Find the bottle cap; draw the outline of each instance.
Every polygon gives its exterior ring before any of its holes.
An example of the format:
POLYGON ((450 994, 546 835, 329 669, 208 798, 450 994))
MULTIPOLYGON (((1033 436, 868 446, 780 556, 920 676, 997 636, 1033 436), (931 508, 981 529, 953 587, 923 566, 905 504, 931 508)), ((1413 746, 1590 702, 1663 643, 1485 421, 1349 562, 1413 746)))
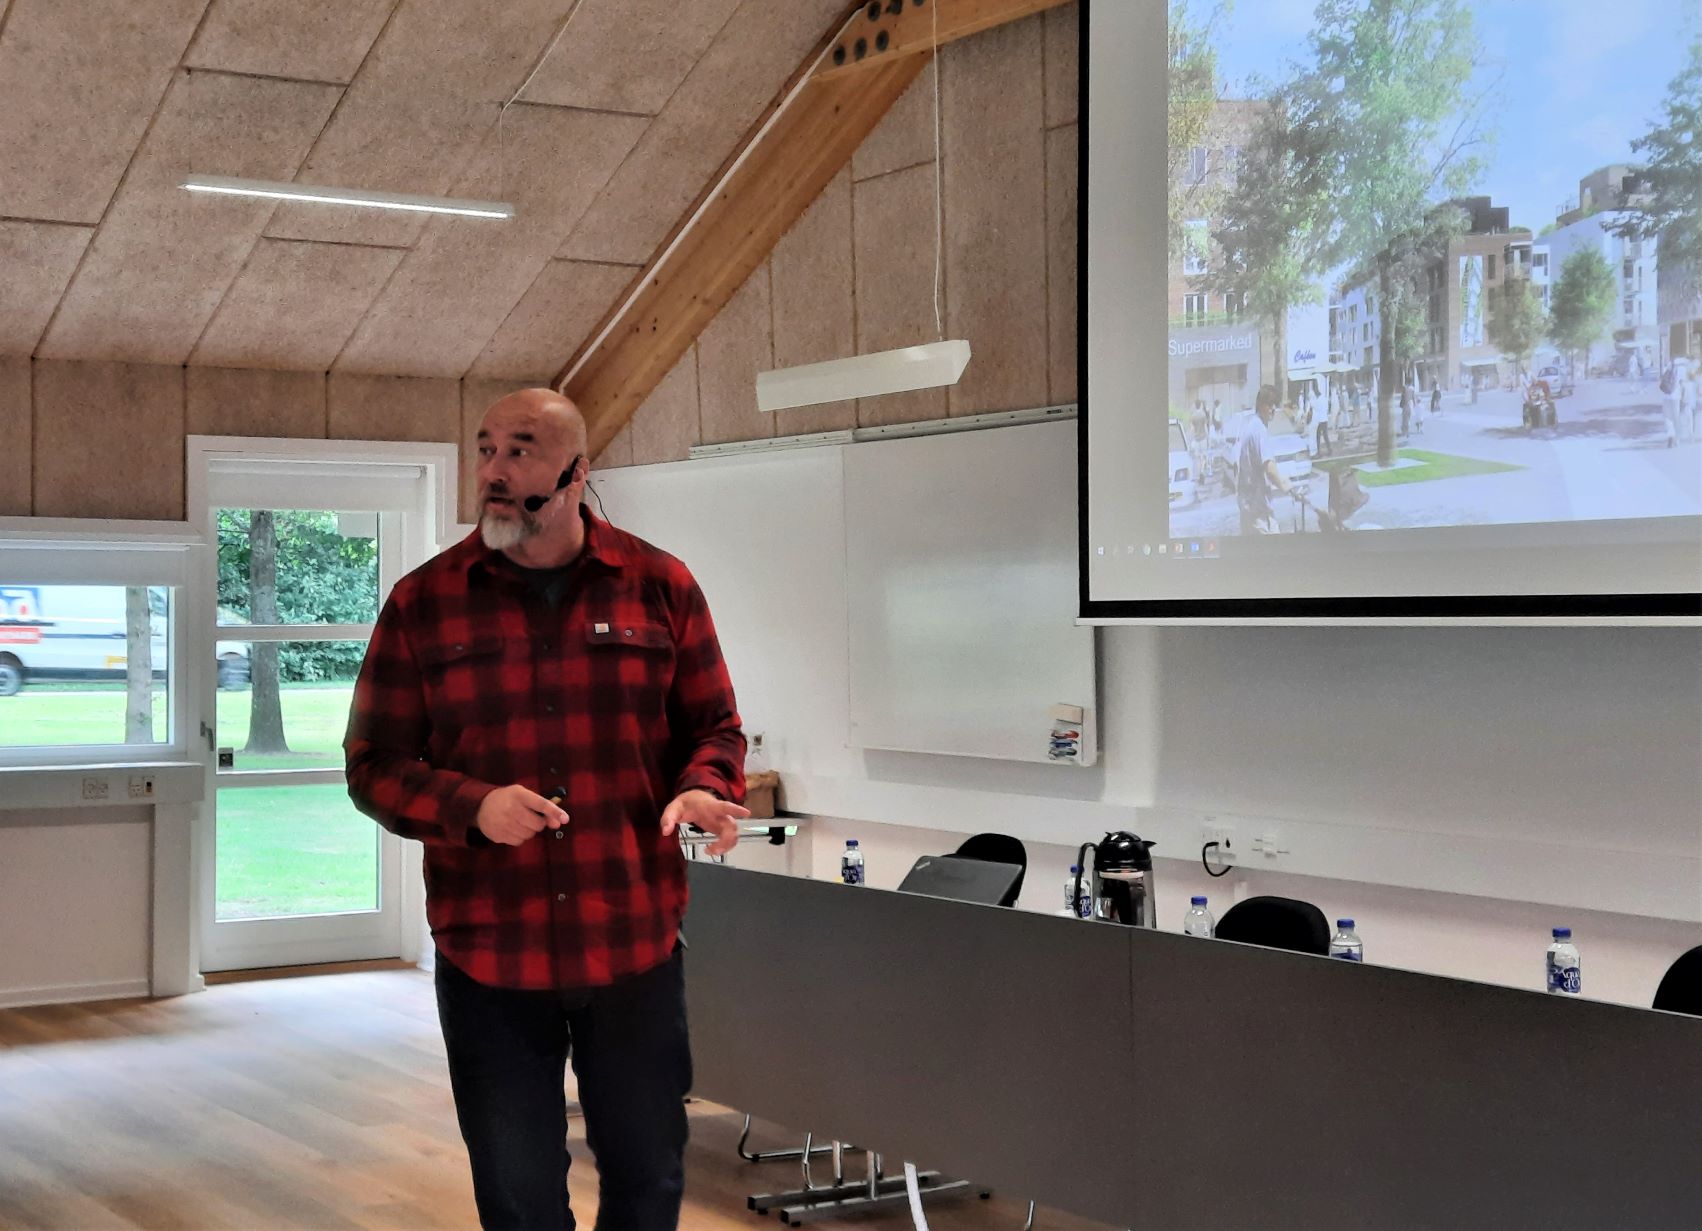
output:
POLYGON ((1207 898, 1204 896, 1191 896, 1191 904, 1195 906, 1204 906, 1207 902, 1207 898))
POLYGON ((855 848, 859 846, 858 840, 852 839, 847 841, 846 845, 850 848, 855 848))
POLYGON ((1337 928, 1350 930, 1354 928, 1356 922, 1351 918, 1338 918, 1337 923, 1337 928))
POLYGON ((1572 933, 1570 927, 1555 927, 1552 931, 1553 937, 1557 939, 1569 939, 1572 933))
POLYGON ((1080 874, 1080 867, 1077 865, 1070 865, 1069 871, 1072 876, 1080 874))

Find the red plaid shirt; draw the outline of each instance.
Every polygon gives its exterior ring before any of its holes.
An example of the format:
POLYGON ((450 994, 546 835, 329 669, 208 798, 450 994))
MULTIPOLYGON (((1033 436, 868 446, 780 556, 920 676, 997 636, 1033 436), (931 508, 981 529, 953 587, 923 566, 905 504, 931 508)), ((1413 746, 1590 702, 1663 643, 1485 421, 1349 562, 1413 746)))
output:
POLYGON ((381 613, 356 686, 345 747, 350 795, 357 807, 393 833, 424 842, 428 917, 440 952, 474 979, 492 986, 533 989, 599 986, 658 965, 671 955, 688 897, 679 839, 661 834, 660 813, 679 792, 697 787, 742 802, 745 738, 709 612, 695 580, 678 560, 586 513, 587 544, 560 606, 554 608, 502 554, 486 549, 476 533, 401 580, 381 613), (517 783, 548 797, 562 789, 570 823, 514 847, 491 843, 474 823, 483 798, 497 787, 517 783))

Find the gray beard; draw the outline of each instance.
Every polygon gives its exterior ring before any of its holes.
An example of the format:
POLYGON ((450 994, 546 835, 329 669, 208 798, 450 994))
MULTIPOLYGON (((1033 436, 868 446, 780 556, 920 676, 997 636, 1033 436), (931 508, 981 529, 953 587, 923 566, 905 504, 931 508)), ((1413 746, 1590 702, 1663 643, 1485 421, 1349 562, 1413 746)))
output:
POLYGON ((517 520, 500 520, 492 517, 487 513, 481 516, 479 525, 482 541, 488 549, 496 551, 509 551, 535 536, 540 530, 533 518, 522 510, 517 520))

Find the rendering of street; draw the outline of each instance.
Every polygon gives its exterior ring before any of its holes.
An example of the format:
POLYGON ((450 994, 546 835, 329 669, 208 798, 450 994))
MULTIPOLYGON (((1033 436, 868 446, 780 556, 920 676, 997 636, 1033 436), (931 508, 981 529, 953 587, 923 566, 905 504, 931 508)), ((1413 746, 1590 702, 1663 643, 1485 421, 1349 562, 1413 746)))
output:
MULTIPOLYGON (((1661 391, 1652 374, 1642 381, 1611 377, 1582 380, 1571 395, 1558 398, 1555 428, 1524 428, 1519 393, 1507 390, 1444 394, 1439 414, 1425 414, 1398 443, 1396 467, 1384 471, 1376 463, 1373 425, 1361 430, 1374 446, 1368 451, 1313 458, 1307 498, 1316 506, 1327 503, 1330 469, 1352 468, 1370 500, 1347 523, 1356 530, 1702 515, 1702 444, 1692 442, 1670 447, 1661 391)), ((1240 533, 1236 498, 1220 466, 1209 467, 1196 503, 1171 509, 1170 534, 1175 539, 1219 538, 1240 533)), ((1300 512, 1292 497, 1273 498, 1281 532, 1297 530, 1300 512)), ((1274 436, 1293 430, 1280 417, 1270 427, 1274 436)), ((1315 514, 1305 512, 1305 532, 1319 530, 1315 514)))
POLYGON ((1342 526, 1354 530, 1702 518, 1702 168, 1692 136, 1702 98, 1702 10, 1684 0, 1638 0, 1606 21, 1600 4, 1566 0, 1535 6, 1504 0, 1297 0, 1243 6, 1218 0, 1171 0, 1169 333, 1166 405, 1151 410, 1169 417, 1169 536, 1179 541, 1271 532, 1267 501, 1279 533, 1319 530, 1316 508, 1330 509, 1332 476, 1351 474, 1366 497, 1342 526), (1281 489, 1297 482, 1310 509, 1281 489))

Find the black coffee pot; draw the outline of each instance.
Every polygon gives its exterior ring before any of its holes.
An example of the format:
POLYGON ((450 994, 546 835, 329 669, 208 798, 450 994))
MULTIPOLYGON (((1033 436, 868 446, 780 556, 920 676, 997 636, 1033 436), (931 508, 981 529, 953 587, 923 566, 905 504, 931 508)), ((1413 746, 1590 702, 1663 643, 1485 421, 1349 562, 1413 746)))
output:
POLYGON ((1084 843, 1078 853, 1077 901, 1081 900, 1081 877, 1090 877, 1091 899, 1094 905, 1094 917, 1135 926, 1157 928, 1156 897, 1150 850, 1156 843, 1125 831, 1109 832, 1099 843, 1084 843), (1090 863, 1088 855, 1091 850, 1094 854, 1090 863))

